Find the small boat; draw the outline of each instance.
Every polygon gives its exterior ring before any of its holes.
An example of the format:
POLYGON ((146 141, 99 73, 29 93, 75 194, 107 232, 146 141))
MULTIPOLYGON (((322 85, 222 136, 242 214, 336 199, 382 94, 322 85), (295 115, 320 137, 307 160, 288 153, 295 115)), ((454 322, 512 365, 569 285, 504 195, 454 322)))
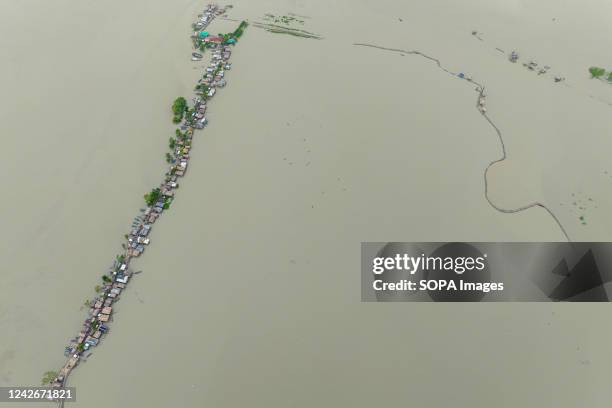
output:
POLYGON ((191 54, 193 55, 192 56, 196 58, 203 58, 203 55, 195 52, 191 54))

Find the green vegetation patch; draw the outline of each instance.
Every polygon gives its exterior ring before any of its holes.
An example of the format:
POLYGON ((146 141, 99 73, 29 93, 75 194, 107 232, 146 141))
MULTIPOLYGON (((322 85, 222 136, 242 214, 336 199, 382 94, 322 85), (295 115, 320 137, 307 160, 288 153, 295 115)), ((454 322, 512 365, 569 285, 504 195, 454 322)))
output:
POLYGON ((224 34, 220 33, 219 32, 219 37, 223 37, 223 43, 236 42, 237 42, 244 32, 249 23, 243 20, 239 25, 233 32, 224 34))
MULTIPOLYGON (((176 136, 176 140, 180 141, 180 142, 184 143, 187 141, 188 137, 187 132, 183 133, 178 129, 177 128, 175 132, 176 136)), ((175 144, 176 146, 176 141, 175 144)))
POLYGON ((173 123, 180 123, 183 117, 183 116, 188 108, 186 99, 183 97, 179 97, 177 98, 176 98, 172 106, 172 111, 174 115, 173 119, 173 123))
POLYGON ((269 13, 265 13, 263 20, 278 24, 282 24, 289 25, 293 23, 304 24, 304 20, 297 18, 293 15, 292 15, 274 16, 276 15, 269 13))
POLYGON ((149 193, 145 194, 144 198, 148 206, 152 206, 158 201, 161 196, 161 192, 159 188, 155 188, 149 193))
POLYGON ((603 76, 606 72, 607 71, 603 68, 597 67, 590 67, 589 69, 590 75, 591 73, 592 78, 599 78, 603 76))
POLYGON ((43 374, 42 381, 41 380, 42 385, 49 385, 56 377, 57 379, 58 373, 55 371, 48 371, 43 374))
POLYGON ((274 24, 254 23, 254 26, 261 28, 269 32, 279 34, 284 34, 291 35, 297 37, 303 38, 318 39, 322 39, 322 37, 316 34, 304 30, 286 27, 274 24))

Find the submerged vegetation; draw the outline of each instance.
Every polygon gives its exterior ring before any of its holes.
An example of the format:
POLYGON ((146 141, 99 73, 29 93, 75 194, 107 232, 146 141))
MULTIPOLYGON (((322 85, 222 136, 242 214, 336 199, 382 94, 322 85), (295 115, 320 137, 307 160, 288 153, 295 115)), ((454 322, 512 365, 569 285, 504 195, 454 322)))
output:
POLYGON ((602 81, 605 81, 611 84, 612 84, 612 70, 609 71, 603 68, 599 67, 590 67, 589 70, 592 79, 598 79, 602 81))
POLYGON ((58 375, 58 373, 54 371, 48 371, 44 373, 41 381, 42 385, 49 385, 58 375))
POLYGON ((290 35, 303 38, 321 39, 322 37, 314 33, 309 32, 302 29, 294 28, 289 26, 297 24, 304 26, 304 20, 300 18, 310 18, 305 16, 299 16, 295 14, 289 13, 289 15, 277 16, 270 13, 266 13, 263 18, 265 23, 258 22, 253 25, 259 28, 262 28, 267 31, 273 33, 290 35))
POLYGON ((606 72, 607 71, 603 68, 597 67, 590 67, 589 69, 590 75, 591 73, 592 78, 599 78, 605 74, 606 72))
POLYGON ((322 37, 314 33, 301 29, 289 27, 293 24, 297 24, 304 25, 304 20, 298 18, 294 14, 279 16, 270 13, 266 13, 263 18, 266 23, 259 22, 252 24, 256 27, 261 28, 271 33, 292 35, 296 37, 316 39, 321 39, 322 37))
POLYGON ((265 30, 272 33, 282 34, 286 34, 291 35, 297 37, 315 39, 322 39, 322 37, 318 35, 304 30, 291 28, 277 25, 273 24, 255 23, 254 22, 254 26, 265 30))
POLYGON ((269 21, 275 23, 281 23, 286 25, 290 25, 292 23, 298 23, 303 25, 304 24, 304 20, 299 19, 292 15, 287 16, 287 15, 280 16, 276 16, 270 13, 266 13, 264 16, 264 21, 269 21))

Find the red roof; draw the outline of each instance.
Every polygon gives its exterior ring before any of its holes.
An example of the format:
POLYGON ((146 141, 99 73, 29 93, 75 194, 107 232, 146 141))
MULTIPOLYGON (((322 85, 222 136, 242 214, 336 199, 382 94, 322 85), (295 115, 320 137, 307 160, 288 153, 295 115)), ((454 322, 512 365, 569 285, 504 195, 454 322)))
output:
POLYGON ((204 40, 207 42, 210 42, 219 43, 223 42, 223 37, 208 37, 204 40))

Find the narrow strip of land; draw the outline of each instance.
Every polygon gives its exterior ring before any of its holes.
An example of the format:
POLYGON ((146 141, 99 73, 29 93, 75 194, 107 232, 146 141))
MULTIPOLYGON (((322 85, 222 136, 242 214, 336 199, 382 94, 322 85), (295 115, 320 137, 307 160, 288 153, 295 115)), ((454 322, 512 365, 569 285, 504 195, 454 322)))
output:
MULTIPOLYGON (((177 98, 172 106, 173 122, 179 126, 174 135, 169 140, 170 152, 165 155, 169 166, 162 183, 144 196, 147 205, 133 221, 130 233, 125 235, 125 241, 122 245, 124 252, 116 258, 108 272, 102 275, 102 283, 96 286, 96 298, 86 301, 89 311, 80 331, 65 349, 67 360, 58 372, 50 371, 44 374, 43 383, 58 388, 66 387, 69 375, 79 363, 91 355, 90 350, 97 345, 107 335, 112 318, 116 314, 114 307, 121 294, 126 288, 131 277, 138 273, 130 269, 131 260, 140 256, 150 242, 150 233, 155 222, 170 207, 179 186, 178 181, 186 174, 195 130, 204 128, 208 121, 206 117, 207 102, 213 97, 218 89, 226 85, 225 72, 231 69, 229 61, 232 52, 231 46, 235 45, 248 25, 246 21, 242 21, 234 32, 212 37, 204 30, 216 17, 225 14, 226 9, 210 3, 192 26, 194 31, 191 37, 196 52, 192 52, 191 61, 200 61, 203 57, 202 53, 211 53, 211 61, 195 88, 192 107, 184 97, 177 98)), ((59 407, 63 407, 64 401, 58 400, 59 407)))
POLYGON ((454 77, 476 85, 475 91, 479 94, 476 105, 481 114, 495 131, 501 146, 502 153, 501 157, 490 162, 486 167, 483 174, 484 184, 484 197, 491 207, 502 213, 516 213, 538 207, 545 210, 553 219, 568 242, 571 242, 569 235, 559 219, 551 209, 541 202, 532 202, 523 206, 509 209, 498 206, 491 199, 489 195, 489 191, 488 172, 494 165, 507 160, 507 153, 502 132, 489 116, 483 102, 486 95, 484 86, 473 79, 462 74, 453 72, 447 68, 436 58, 417 50, 406 50, 395 48, 390 48, 373 44, 361 43, 354 43, 355 46, 367 47, 409 55, 416 55, 434 62, 439 69, 454 77))

